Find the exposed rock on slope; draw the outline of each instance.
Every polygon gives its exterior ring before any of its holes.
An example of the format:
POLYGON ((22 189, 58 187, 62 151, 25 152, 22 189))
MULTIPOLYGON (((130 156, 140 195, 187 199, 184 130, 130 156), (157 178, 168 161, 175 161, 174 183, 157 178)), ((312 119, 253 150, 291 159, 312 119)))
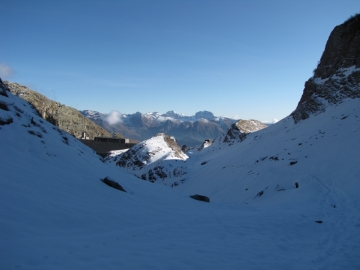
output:
POLYGON ((199 148, 198 151, 204 150, 203 149, 208 147, 212 144, 211 140, 207 139, 206 139, 199 148))
POLYGON ((115 162, 117 166, 124 168, 139 178, 153 182, 160 181, 166 185, 172 185, 177 180, 185 174, 184 161, 189 157, 183 153, 179 146, 167 135, 163 133, 159 133, 153 137, 134 146, 127 151, 117 156, 110 157, 105 159, 108 162, 115 162))
POLYGON ((307 118, 312 114, 323 112, 326 108, 326 104, 337 104, 348 98, 360 98, 360 13, 340 25, 335 27, 328 39, 324 52, 318 65, 314 72, 314 76, 306 82, 303 94, 296 109, 291 115, 296 123, 307 118))
POLYGON ((7 97, 8 96, 6 90, 7 88, 3 83, 0 77, 0 95, 7 97))
POLYGON ((240 142, 244 140, 246 138, 247 134, 266 128, 268 126, 263 123, 257 120, 249 119, 251 120, 240 120, 232 125, 230 129, 229 129, 227 133, 214 140, 220 143, 225 143, 231 145, 235 143, 236 142, 240 142))
POLYGON ((241 120, 232 125, 232 126, 227 133, 224 139, 224 142, 228 143, 232 143, 235 141, 241 141, 245 139, 247 134, 250 133, 260 130, 267 127, 266 125, 261 122, 260 121, 251 119, 252 120, 241 120))
MULTIPOLYGON (((15 83, 5 81, 4 84, 13 94, 18 96, 29 102, 38 112, 41 117, 77 138, 81 138, 82 132, 86 132, 90 139, 92 139, 97 136, 111 136, 111 133, 98 126, 89 119, 83 116, 80 112, 75 109, 51 100, 37 92, 29 89, 25 86, 15 83)), ((116 136, 122 138, 120 134, 116 136)))

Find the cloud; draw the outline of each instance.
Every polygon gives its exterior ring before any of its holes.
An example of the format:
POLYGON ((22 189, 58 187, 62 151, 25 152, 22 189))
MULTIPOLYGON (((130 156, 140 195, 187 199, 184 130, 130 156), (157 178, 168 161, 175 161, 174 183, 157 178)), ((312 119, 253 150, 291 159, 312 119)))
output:
POLYGON ((121 115, 118 111, 114 110, 112 111, 104 117, 104 120, 108 122, 110 125, 114 125, 120 122, 122 122, 121 115))
POLYGON ((0 77, 3 78, 7 78, 11 76, 14 72, 14 71, 11 67, 4 63, 0 63, 0 77))
POLYGON ((274 124, 278 122, 279 120, 275 118, 271 121, 261 121, 262 123, 267 124, 274 124))

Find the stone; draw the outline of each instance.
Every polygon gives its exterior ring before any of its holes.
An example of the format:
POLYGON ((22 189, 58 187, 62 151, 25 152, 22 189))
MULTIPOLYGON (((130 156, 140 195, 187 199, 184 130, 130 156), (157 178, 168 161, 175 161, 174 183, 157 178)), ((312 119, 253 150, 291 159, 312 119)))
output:
POLYGON ((193 199, 205 202, 210 202, 210 200, 207 196, 196 194, 194 195, 189 196, 193 199))
POLYGON ((105 179, 101 179, 102 182, 111 187, 121 191, 126 192, 124 188, 118 183, 112 180, 111 180, 107 177, 103 178, 105 179))

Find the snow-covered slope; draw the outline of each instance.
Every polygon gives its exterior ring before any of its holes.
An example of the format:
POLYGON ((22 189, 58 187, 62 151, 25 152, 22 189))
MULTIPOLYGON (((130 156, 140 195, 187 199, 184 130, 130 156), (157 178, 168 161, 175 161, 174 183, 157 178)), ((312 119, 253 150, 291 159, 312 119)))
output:
MULTIPOLYGON (((278 154, 280 158, 287 155, 281 144, 276 147, 261 139, 261 144, 269 155, 266 159, 257 161, 266 165, 270 186, 261 197, 251 198, 256 192, 266 188, 265 179, 257 180, 256 176, 260 171, 249 172, 246 178, 242 179, 240 174, 235 188, 244 181, 249 183, 248 197, 235 203, 215 202, 225 200, 229 194, 233 197, 229 200, 234 201, 235 192, 230 193, 226 185, 243 159, 243 169, 247 169, 243 155, 234 155, 239 148, 234 145, 227 148, 227 160, 216 159, 210 147, 191 157, 192 163, 202 169, 192 175, 182 187, 194 190, 200 187, 200 181, 209 180, 201 191, 211 196, 210 204, 193 200, 177 190, 139 180, 119 167, 104 163, 90 149, 62 131, 42 120, 26 102, 8 93, 8 97, 0 95, 1 110, 0 140, 1 144, 0 165, 1 238, 0 269, 7 269, 193 269, 341 269, 356 269, 360 265, 357 259, 359 248, 359 202, 355 194, 359 188, 356 165, 358 158, 354 152, 343 164, 341 155, 336 159, 326 156, 324 161, 331 164, 310 162, 320 154, 306 158, 301 155, 301 147, 292 153, 298 162, 284 171, 282 166, 278 171, 269 165, 288 161, 272 161, 270 155, 278 154), (337 164, 337 174, 327 181, 317 174, 313 175, 291 170, 303 165, 307 159, 313 168, 318 167, 320 171, 337 164), (121 184, 127 193, 105 186, 99 179, 107 176, 121 184), (214 180, 218 180, 218 194, 212 193, 214 180), (274 191, 272 186, 275 182, 286 191, 274 191), (299 181, 299 189, 293 188, 294 181, 299 181), (335 181, 335 176, 341 176, 341 181, 335 181), (227 166, 216 171, 223 163, 227 166), (221 195, 220 189, 224 189, 225 195, 221 195), (206 150, 210 156, 204 158, 206 150), (321 220, 322 224, 314 222, 321 220)), ((339 137, 344 136, 343 144, 351 138, 346 136, 345 123, 356 118, 354 114, 350 115, 351 110, 358 108, 359 103, 349 103, 339 116, 334 108, 333 116, 338 118, 329 122, 338 124, 333 127, 339 137)), ((311 132, 297 137, 291 145, 302 142, 309 150, 311 142, 317 140, 330 147, 330 141, 322 138, 328 136, 322 132, 310 138, 311 132)), ((297 127, 286 119, 281 125, 288 125, 290 137, 295 136, 297 127)), ((248 154, 251 146, 261 135, 255 135, 245 140, 248 154)), ((254 151, 248 162, 255 169, 257 156, 254 151)), ((267 134, 274 135, 281 131, 274 126, 267 134)), ((356 126, 352 125, 353 131, 357 131, 356 126)))
POLYGON ((240 201, 248 203, 256 201, 255 195, 260 191, 264 191, 261 201, 268 197, 274 200, 278 196, 282 197, 286 192, 277 192, 277 186, 289 190, 295 189, 295 182, 299 183, 303 188, 312 187, 319 184, 327 186, 331 184, 340 188, 351 187, 348 191, 354 199, 358 196, 356 191, 352 188, 360 175, 359 159, 360 143, 358 139, 360 132, 360 99, 349 99, 336 106, 328 106, 326 112, 311 117, 305 121, 295 124, 291 116, 265 129, 247 135, 246 139, 230 146, 226 143, 214 144, 205 149, 197 155, 198 162, 192 164, 184 184, 179 188, 183 190, 202 193, 216 200, 227 201, 240 201), (203 166, 197 166, 203 162, 207 163, 203 166))

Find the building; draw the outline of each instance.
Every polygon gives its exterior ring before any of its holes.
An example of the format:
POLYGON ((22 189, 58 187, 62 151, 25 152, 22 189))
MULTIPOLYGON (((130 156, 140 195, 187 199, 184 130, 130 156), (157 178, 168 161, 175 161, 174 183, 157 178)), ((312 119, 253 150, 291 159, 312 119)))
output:
POLYGON ((105 137, 94 137, 94 140, 89 140, 85 133, 83 136, 80 140, 80 141, 91 148, 99 155, 103 157, 107 155, 109 151, 116 150, 127 149, 135 145, 137 143, 133 142, 130 142, 130 139, 123 138, 105 137))

